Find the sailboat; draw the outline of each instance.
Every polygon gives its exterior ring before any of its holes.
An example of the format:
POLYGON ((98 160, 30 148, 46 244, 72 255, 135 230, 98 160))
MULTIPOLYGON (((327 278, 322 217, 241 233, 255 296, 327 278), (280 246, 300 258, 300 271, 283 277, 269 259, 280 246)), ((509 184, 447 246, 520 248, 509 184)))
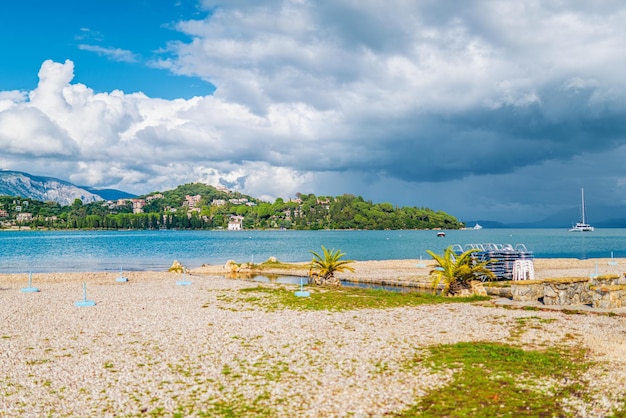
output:
POLYGON ((594 231, 594 227, 590 225, 585 222, 585 210, 584 193, 584 189, 581 189, 582 207, 582 217, 581 222, 576 223, 570 230, 569 228, 569 232, 592 232, 594 231))

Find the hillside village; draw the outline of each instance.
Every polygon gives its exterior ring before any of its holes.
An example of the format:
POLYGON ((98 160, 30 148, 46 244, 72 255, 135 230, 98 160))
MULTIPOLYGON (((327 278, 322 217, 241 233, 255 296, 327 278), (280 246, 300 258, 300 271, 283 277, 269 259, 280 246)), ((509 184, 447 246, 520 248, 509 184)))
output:
MULTIPOLYGON (((144 214, 144 208, 152 202, 165 197, 162 193, 157 193, 144 198, 122 199, 115 201, 107 201, 104 203, 109 209, 114 210, 132 203, 132 214, 144 214)), ((195 195, 185 195, 182 205, 182 209, 190 220, 195 212, 200 216, 203 221, 209 222, 209 215, 202 215, 202 205, 203 199, 201 194, 195 195)), ((256 206, 256 203, 248 200, 250 199, 243 197, 242 198, 214 199, 210 202, 211 206, 218 207, 223 207, 229 204, 235 206, 242 205, 251 206, 256 206)), ((244 218, 243 216, 231 214, 227 226, 227 230, 241 230, 244 218)), ((163 211, 170 214, 180 211, 177 207, 166 206, 163 211)), ((232 193, 224 187, 216 187, 217 190, 227 193, 232 193)), ((168 215, 164 214, 164 220, 168 215)))
POLYGON ((198 183, 190 183, 169 191, 152 193, 134 198, 101 201, 85 204, 77 198, 72 205, 64 206, 52 201, 42 202, 36 200, 11 196, 0 196, 0 227, 4 229, 217 229, 232 230, 255 229, 457 229, 465 226, 455 218, 441 211, 436 212, 428 208, 396 207, 389 203, 374 203, 366 201, 361 197, 346 194, 338 197, 316 196, 312 194, 298 194, 289 200, 277 199, 272 204, 222 187, 216 187, 198 183))

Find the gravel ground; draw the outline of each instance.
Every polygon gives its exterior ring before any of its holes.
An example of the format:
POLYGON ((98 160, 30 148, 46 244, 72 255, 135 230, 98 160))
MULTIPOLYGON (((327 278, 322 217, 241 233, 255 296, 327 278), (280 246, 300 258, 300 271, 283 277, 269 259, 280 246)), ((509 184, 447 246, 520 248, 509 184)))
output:
POLYGON ((78 273, 33 275, 33 286, 42 290, 38 293, 24 293, 19 290, 27 285, 27 275, 0 275, 0 416, 14 417, 67 416, 170 416, 177 411, 188 417, 206 410, 218 415, 233 407, 236 416, 244 414, 289 417, 382 416, 405 409, 427 392, 447 383, 451 372, 435 372, 427 367, 403 367, 404 362, 431 345, 469 341, 506 342, 533 349, 546 344, 564 344, 587 348, 595 364, 586 375, 591 391, 585 397, 568 400, 572 416, 603 417, 626 400, 626 324, 622 316, 569 315, 559 312, 532 312, 466 304, 436 305, 396 309, 337 312, 266 311, 241 301, 238 290, 257 283, 207 276, 187 276, 192 286, 176 286, 182 275, 157 272, 129 272, 129 283, 115 283, 116 273, 78 273), (87 282, 87 299, 96 301, 95 307, 76 307, 73 302, 83 300, 82 284, 87 282), (532 323, 520 333, 520 318, 530 318, 532 323))

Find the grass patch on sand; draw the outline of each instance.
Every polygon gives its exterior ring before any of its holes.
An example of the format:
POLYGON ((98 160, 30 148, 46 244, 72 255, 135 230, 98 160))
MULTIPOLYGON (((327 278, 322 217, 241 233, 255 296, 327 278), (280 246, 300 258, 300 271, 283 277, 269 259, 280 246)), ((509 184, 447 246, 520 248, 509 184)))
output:
POLYGON ((491 342, 481 342, 475 343, 461 342, 457 344, 433 346, 410 361, 409 367, 429 365, 436 371, 443 370, 454 370, 454 375, 448 384, 418 399, 414 406, 395 416, 404 417, 430 417, 453 416, 507 417, 530 416, 537 417, 572 416, 565 406, 564 400, 571 397, 582 397, 586 386, 582 382, 581 377, 591 364, 584 359, 584 351, 562 348, 552 348, 540 351, 523 349, 504 344, 491 342))
POLYGON ((489 300, 489 297, 482 297, 478 296, 463 298, 452 298, 417 292, 396 292, 377 289, 370 289, 350 287, 326 288, 306 288, 310 293, 310 297, 296 297, 294 292, 297 288, 281 286, 260 286, 239 290, 241 297, 238 301, 245 302, 271 310, 283 309, 308 310, 344 311, 360 309, 380 309, 422 305, 427 304, 470 302, 489 300))
POLYGON ((310 263, 285 263, 278 261, 271 261, 269 260, 259 264, 254 264, 250 265, 249 269, 256 271, 274 270, 297 271, 301 272, 306 271, 310 268, 310 263))

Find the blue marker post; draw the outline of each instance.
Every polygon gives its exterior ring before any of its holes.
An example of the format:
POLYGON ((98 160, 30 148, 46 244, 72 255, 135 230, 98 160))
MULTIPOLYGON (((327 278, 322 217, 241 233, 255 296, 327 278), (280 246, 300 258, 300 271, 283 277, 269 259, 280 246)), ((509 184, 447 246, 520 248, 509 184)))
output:
POLYGON ((427 266, 423 263, 422 258, 422 256, 420 256, 420 261, 416 266, 419 268, 424 268, 427 266))
POLYGON ((87 300, 86 291, 86 283, 83 283, 83 300, 77 301, 74 304, 79 307, 89 307, 94 306, 96 305, 95 301, 91 300, 87 300))
POLYGON ((182 286, 189 286, 192 284, 191 282, 186 280, 186 274, 184 268, 183 270, 183 280, 179 281, 176 282, 177 285, 182 286))
POLYGON ((613 266, 618 264, 614 259, 614 255, 612 250, 611 252, 611 261, 608 262, 608 265, 613 265, 613 266))
POLYGON ((598 269, 598 263, 595 263, 595 271, 591 273, 590 274, 590 278, 593 279, 598 277, 599 276, 598 269))
POLYGON ((310 296, 310 292, 304 290, 303 285, 303 278, 300 278, 300 290, 295 292, 295 296, 298 297, 308 297, 310 296))
POLYGON ((32 287, 32 272, 30 272, 29 277, 29 281, 28 286, 27 288, 23 288, 22 287, 21 292, 33 293, 41 291, 38 288, 32 287))
POLYGON ((116 282, 128 282, 128 278, 123 276, 122 271, 122 267, 120 267, 120 275, 117 279, 116 277, 116 282))

